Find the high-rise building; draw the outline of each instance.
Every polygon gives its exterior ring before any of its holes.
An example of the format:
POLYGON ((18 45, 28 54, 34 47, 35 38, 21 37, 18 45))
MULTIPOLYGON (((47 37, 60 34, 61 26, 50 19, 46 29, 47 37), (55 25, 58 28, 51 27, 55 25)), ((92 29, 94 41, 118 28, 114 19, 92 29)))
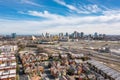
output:
POLYGON ((44 37, 44 34, 42 32, 41 36, 44 37))
POLYGON ((16 33, 12 33, 11 36, 12 38, 16 38, 16 33))
POLYGON ((97 38, 98 37, 98 33, 96 31, 94 34, 94 38, 97 38))
POLYGON ((67 31, 65 36, 68 37, 69 35, 67 31))
POLYGON ((78 38, 79 37, 79 33, 76 31, 75 30, 73 34, 74 38, 78 38))
POLYGON ((84 33, 82 31, 80 34, 81 39, 82 38, 84 37, 84 33))
POLYGON ((50 34, 49 36, 49 33, 46 32, 46 36, 45 34, 46 38, 49 38, 50 34))

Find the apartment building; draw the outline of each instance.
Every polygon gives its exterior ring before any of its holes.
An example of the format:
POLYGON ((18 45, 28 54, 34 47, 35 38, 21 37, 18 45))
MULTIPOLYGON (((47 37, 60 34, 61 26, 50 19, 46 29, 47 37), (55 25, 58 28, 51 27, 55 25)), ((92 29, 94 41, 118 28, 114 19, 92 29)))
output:
POLYGON ((13 46, 9 45, 11 46, 8 45, 6 46, 1 46, 0 49, 1 53, 0 54, 0 80, 16 80, 16 57, 14 56, 15 52, 13 52, 17 50, 17 46, 13 46))

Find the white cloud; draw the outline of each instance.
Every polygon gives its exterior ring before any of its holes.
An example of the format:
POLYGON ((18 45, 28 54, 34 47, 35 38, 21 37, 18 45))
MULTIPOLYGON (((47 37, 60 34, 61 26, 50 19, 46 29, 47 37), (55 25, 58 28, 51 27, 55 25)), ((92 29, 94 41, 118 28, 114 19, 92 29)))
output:
POLYGON ((20 11, 18 11, 18 13, 23 14, 29 15, 33 16, 46 18, 49 19, 58 19, 59 17, 59 19, 64 17, 56 14, 52 14, 47 11, 42 12, 36 11, 32 11, 30 10, 26 12, 20 11))
POLYGON ((54 14, 52 14, 47 11, 42 12, 34 11, 28 11, 28 13, 26 13, 26 14, 34 16, 42 17, 51 19, 55 19, 62 18, 62 16, 54 14))
POLYGON ((48 18, 43 20, 37 21, 32 20, 34 21, 19 20, 18 21, 16 20, 4 20, 0 19, 1 29, 1 33, 9 32, 9 33, 13 32, 22 33, 40 33, 45 32, 43 33, 48 32, 52 33, 67 32, 72 32, 76 30, 78 31, 82 31, 86 33, 92 33, 96 32, 110 34, 120 34, 120 13, 116 15, 114 14, 110 16, 106 14, 107 15, 95 16, 88 16, 84 17, 78 16, 61 16, 56 14, 52 14, 47 11, 42 12, 32 11, 28 11, 29 14, 35 16, 43 17, 48 18))
POLYGON ((79 9, 72 5, 67 4, 63 1, 59 0, 54 0, 55 2, 66 7, 71 10, 76 11, 78 13, 84 13, 88 14, 90 12, 86 11, 83 11, 79 9))
POLYGON ((111 16, 107 15, 107 12, 106 15, 104 11, 104 15, 98 16, 89 16, 85 17, 73 16, 63 16, 55 14, 50 13, 47 11, 42 12, 34 11, 28 11, 27 13, 21 12, 22 13, 34 16, 41 17, 49 19, 51 19, 56 20, 53 22, 57 22, 55 21, 60 22, 58 21, 62 22, 61 21, 63 22, 59 24, 69 24, 73 23, 71 24, 75 23, 76 24, 81 23, 81 24, 86 22, 87 23, 94 23, 94 22, 98 23, 102 23, 109 22, 113 20, 115 21, 115 22, 120 20, 120 13, 116 15, 116 12, 115 14, 111 14, 111 16))
POLYGON ((102 9, 98 7, 99 6, 95 4, 93 5, 91 4, 87 5, 83 5, 79 4, 80 7, 79 8, 72 5, 70 5, 61 0, 54 0, 55 2, 66 7, 71 10, 78 12, 76 13, 88 14, 100 12, 102 12, 102 9))
POLYGON ((88 11, 94 13, 103 11, 100 9, 102 8, 100 8, 96 5, 84 5, 83 7, 88 10, 88 11))
POLYGON ((18 11, 18 13, 22 14, 26 14, 26 13, 22 11, 18 11))
POLYGON ((104 11, 103 14, 106 15, 110 16, 113 15, 120 15, 120 10, 106 10, 108 11, 104 11))
POLYGON ((60 4, 72 10, 75 10, 76 12, 77 8, 71 5, 67 4, 63 1, 59 0, 53 0, 56 2, 59 4, 60 4))
POLYGON ((21 0, 21 3, 24 3, 35 6, 42 6, 38 4, 29 0, 21 0))

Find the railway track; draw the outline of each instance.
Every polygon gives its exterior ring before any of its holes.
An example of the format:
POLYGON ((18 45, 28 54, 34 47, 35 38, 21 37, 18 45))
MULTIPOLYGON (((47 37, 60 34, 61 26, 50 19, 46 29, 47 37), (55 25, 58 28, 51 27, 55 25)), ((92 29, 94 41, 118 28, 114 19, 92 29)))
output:
MULTIPOLYGON (((89 50, 84 49, 83 51, 85 51, 85 55, 89 56, 91 59, 95 59, 95 60, 103 62, 109 65, 106 66, 108 66, 120 72, 120 58, 112 55, 107 54, 109 55, 102 54, 104 53, 99 53, 95 51, 89 50), (116 65, 114 66, 113 66, 110 65, 111 64, 116 65), (117 66, 118 67, 114 67, 116 66, 117 66)), ((74 51, 76 50, 71 51, 73 50, 70 51, 74 53, 75 51, 75 53, 79 53, 79 50, 74 51)))
MULTIPOLYGON (((103 60, 108 61, 112 63, 117 63, 115 64, 120 65, 120 60, 118 59, 113 58, 111 57, 107 57, 96 54, 92 55, 92 56, 103 60)), ((91 57, 91 56, 90 55, 90 57, 91 57)))
POLYGON ((92 59, 106 63, 105 65, 108 66, 113 69, 120 72, 120 63, 112 61, 109 60, 96 57, 91 57, 92 59), (114 64, 116 66, 111 66, 110 64, 114 64))
POLYGON ((90 57, 93 58, 97 58, 110 63, 114 63, 120 66, 120 58, 118 57, 112 56, 114 55, 106 55, 103 53, 97 53, 99 52, 88 50, 90 51, 86 50, 87 51, 91 54, 86 54, 90 57))

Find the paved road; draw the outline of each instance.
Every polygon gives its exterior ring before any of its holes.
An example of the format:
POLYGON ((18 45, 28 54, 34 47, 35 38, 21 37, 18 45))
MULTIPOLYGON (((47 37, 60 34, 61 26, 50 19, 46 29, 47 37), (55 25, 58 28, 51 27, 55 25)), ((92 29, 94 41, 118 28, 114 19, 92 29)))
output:
POLYGON ((28 79, 27 75, 23 74, 25 75, 20 75, 19 80, 28 80, 28 79))
POLYGON ((24 71, 21 60, 20 60, 19 56, 17 56, 18 62, 19 70, 18 74, 19 72, 19 80, 29 80, 27 75, 23 73, 25 72, 24 71))

